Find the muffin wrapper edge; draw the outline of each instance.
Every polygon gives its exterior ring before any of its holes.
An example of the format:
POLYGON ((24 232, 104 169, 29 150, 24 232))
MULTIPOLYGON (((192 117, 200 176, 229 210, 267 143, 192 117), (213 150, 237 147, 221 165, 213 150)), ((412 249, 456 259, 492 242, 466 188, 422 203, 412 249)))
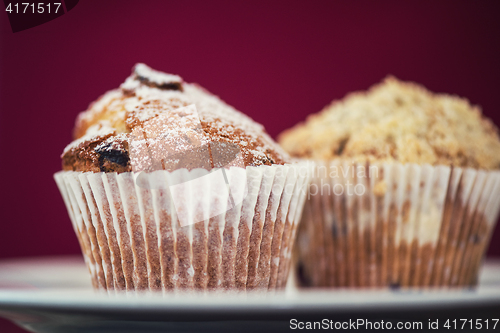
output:
POLYGON ((383 164, 358 164, 338 160, 327 162, 317 162, 312 178, 297 241, 302 282, 306 285, 320 287, 332 286, 337 287, 453 287, 474 286, 477 282, 478 272, 498 216, 500 205, 500 172, 454 167, 391 163, 383 164), (352 184, 350 195, 346 184, 352 184), (331 170, 340 171, 332 174, 331 170))
POLYGON ((290 267, 291 252, 309 181, 308 164, 294 164, 225 169, 225 183, 208 171, 201 169, 190 170, 183 169, 170 172, 161 170, 142 175, 132 172, 118 174, 65 171, 58 172, 54 176, 65 203, 95 288, 111 292, 115 290, 140 291, 277 289, 284 288, 290 267))

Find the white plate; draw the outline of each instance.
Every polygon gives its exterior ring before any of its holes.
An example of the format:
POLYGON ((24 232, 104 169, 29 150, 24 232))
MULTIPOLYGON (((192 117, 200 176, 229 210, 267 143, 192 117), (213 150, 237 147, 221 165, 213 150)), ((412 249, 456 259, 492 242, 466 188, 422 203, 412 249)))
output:
MULTIPOLYGON (((500 261, 486 263, 482 272, 479 286, 476 290, 432 291, 362 291, 296 290, 289 288, 286 292, 270 294, 263 293, 247 294, 226 293, 222 294, 206 294, 144 295, 105 295, 92 291, 87 270, 79 257, 59 257, 0 261, 0 315, 31 331, 39 332, 221 332, 290 331, 290 327, 315 321, 325 325, 325 320, 331 325, 356 322, 360 324, 358 330, 366 329, 368 320, 373 325, 390 322, 396 328, 397 323, 421 322, 425 331, 430 323, 438 320, 439 328, 449 332, 444 326, 448 319, 451 326, 455 318, 461 327, 460 319, 472 319, 473 323, 467 322, 461 332, 465 332, 479 321, 485 331, 486 318, 491 330, 494 319, 500 318, 500 261), (362 325, 358 320, 366 320, 362 325)), ((500 322, 495 329, 500 331, 500 322)))

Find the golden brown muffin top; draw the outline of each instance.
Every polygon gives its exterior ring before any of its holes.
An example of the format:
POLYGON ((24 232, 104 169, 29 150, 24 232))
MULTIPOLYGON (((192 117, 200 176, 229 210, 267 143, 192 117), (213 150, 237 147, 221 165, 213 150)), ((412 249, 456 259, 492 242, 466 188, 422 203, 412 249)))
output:
POLYGON ((283 164, 289 161, 289 155, 281 149, 277 143, 269 137, 262 126, 197 85, 186 83, 178 76, 155 71, 143 64, 137 64, 134 68, 131 76, 117 89, 109 91, 89 106, 88 110, 79 114, 74 130, 74 141, 66 147, 62 155, 63 170, 102 172, 152 171, 159 169, 173 170, 180 168, 239 166, 243 167, 276 164, 283 164))
POLYGON ((305 122, 283 132, 279 137, 282 147, 293 156, 298 157, 325 160, 341 157, 359 161, 397 161, 403 163, 410 163, 467 167, 483 169, 500 169, 500 142, 497 129, 491 121, 483 117, 479 107, 470 104, 467 99, 444 94, 434 94, 418 84, 400 81, 393 77, 388 77, 382 82, 372 87, 366 92, 357 92, 349 94, 342 100, 333 102, 319 113, 309 116, 305 122))

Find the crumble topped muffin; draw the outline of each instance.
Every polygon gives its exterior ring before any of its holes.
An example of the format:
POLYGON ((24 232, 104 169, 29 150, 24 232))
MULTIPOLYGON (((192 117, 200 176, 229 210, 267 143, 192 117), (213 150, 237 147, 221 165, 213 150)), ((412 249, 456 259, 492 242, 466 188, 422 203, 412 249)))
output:
MULTIPOLYGON (((229 150, 235 147, 241 151, 242 166, 254 166, 288 163, 289 157, 268 135, 262 126, 225 103, 196 84, 185 83, 179 76, 167 74, 153 70, 144 64, 137 64, 134 68, 132 75, 121 85, 120 89, 111 90, 102 96, 77 118, 74 133, 74 141, 66 147, 62 155, 63 170, 70 171, 114 172, 119 173, 133 171, 130 159, 131 143, 136 134, 148 136, 145 127, 155 123, 155 119, 163 118, 164 122, 174 121, 175 110, 194 104, 202 127, 197 135, 202 142, 218 143, 217 147, 219 151, 225 147, 224 143, 228 143, 229 150)), ((215 151, 211 151, 210 165, 205 168, 217 167, 217 163, 212 157, 215 151)), ((181 114, 178 118, 186 116, 181 114)))
POLYGON ((343 157, 355 160, 384 161, 438 165, 447 165, 485 169, 500 169, 500 142, 497 129, 493 123, 482 116, 480 108, 472 105, 464 98, 442 94, 433 94, 422 86, 415 83, 400 81, 393 77, 388 77, 381 83, 364 92, 351 93, 340 101, 335 101, 318 114, 311 115, 306 122, 297 125, 281 134, 279 140, 283 148, 293 156, 325 160, 343 157))
POLYGON ((479 270, 500 212, 500 143, 496 126, 482 116, 479 107, 473 106, 465 99, 454 96, 431 93, 422 86, 388 77, 381 83, 364 92, 350 94, 342 100, 334 102, 320 113, 309 117, 307 121, 283 133, 280 138, 283 148, 293 156, 315 159, 315 168, 299 231, 297 253, 303 285, 318 287, 381 288, 474 287, 477 283, 479 270))

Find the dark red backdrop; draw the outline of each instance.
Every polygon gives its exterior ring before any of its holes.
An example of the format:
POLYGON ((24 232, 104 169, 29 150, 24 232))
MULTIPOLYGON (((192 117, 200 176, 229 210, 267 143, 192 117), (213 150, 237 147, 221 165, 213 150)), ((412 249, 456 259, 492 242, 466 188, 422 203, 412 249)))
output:
MULTIPOLYGON (((70 139, 75 115, 106 90, 116 87, 125 79, 134 63, 144 62, 155 68, 180 75, 190 82, 197 82, 265 125, 273 136, 350 91, 366 88, 391 73, 400 78, 420 82, 435 91, 459 94, 483 106, 485 114, 500 125, 498 93, 500 86, 500 35, 499 2, 446 1, 442 2, 317 2, 267 1, 250 3, 198 1, 86 1, 79 3, 72 11, 49 23, 15 34, 11 32, 5 13, 0 13, 0 169, 1 173, 0 258, 11 257, 79 253, 79 248, 62 201, 52 177, 60 168, 59 154, 70 139)), ((500 255, 500 231, 497 227, 489 254, 500 255)))
MULTIPOLYGON (((265 125, 271 134, 275 135, 350 91, 367 88, 388 74, 422 83, 434 91, 459 94, 484 107, 484 113, 500 125, 498 93, 500 86, 500 26, 498 2, 353 2, 254 2, 243 4, 238 2, 182 1, 87 1, 79 3, 72 11, 49 23, 15 34, 11 32, 5 13, 0 13, 1 46, 0 109, 0 165, 2 178, 1 202, 0 257, 9 257, 79 253, 79 248, 63 203, 52 177, 60 168, 59 156, 65 145, 71 141, 71 131, 76 115, 106 90, 116 87, 125 79, 134 63, 144 62, 155 68, 180 75, 190 82, 197 82, 265 125)), ((489 254, 500 255, 498 228, 489 254)))

